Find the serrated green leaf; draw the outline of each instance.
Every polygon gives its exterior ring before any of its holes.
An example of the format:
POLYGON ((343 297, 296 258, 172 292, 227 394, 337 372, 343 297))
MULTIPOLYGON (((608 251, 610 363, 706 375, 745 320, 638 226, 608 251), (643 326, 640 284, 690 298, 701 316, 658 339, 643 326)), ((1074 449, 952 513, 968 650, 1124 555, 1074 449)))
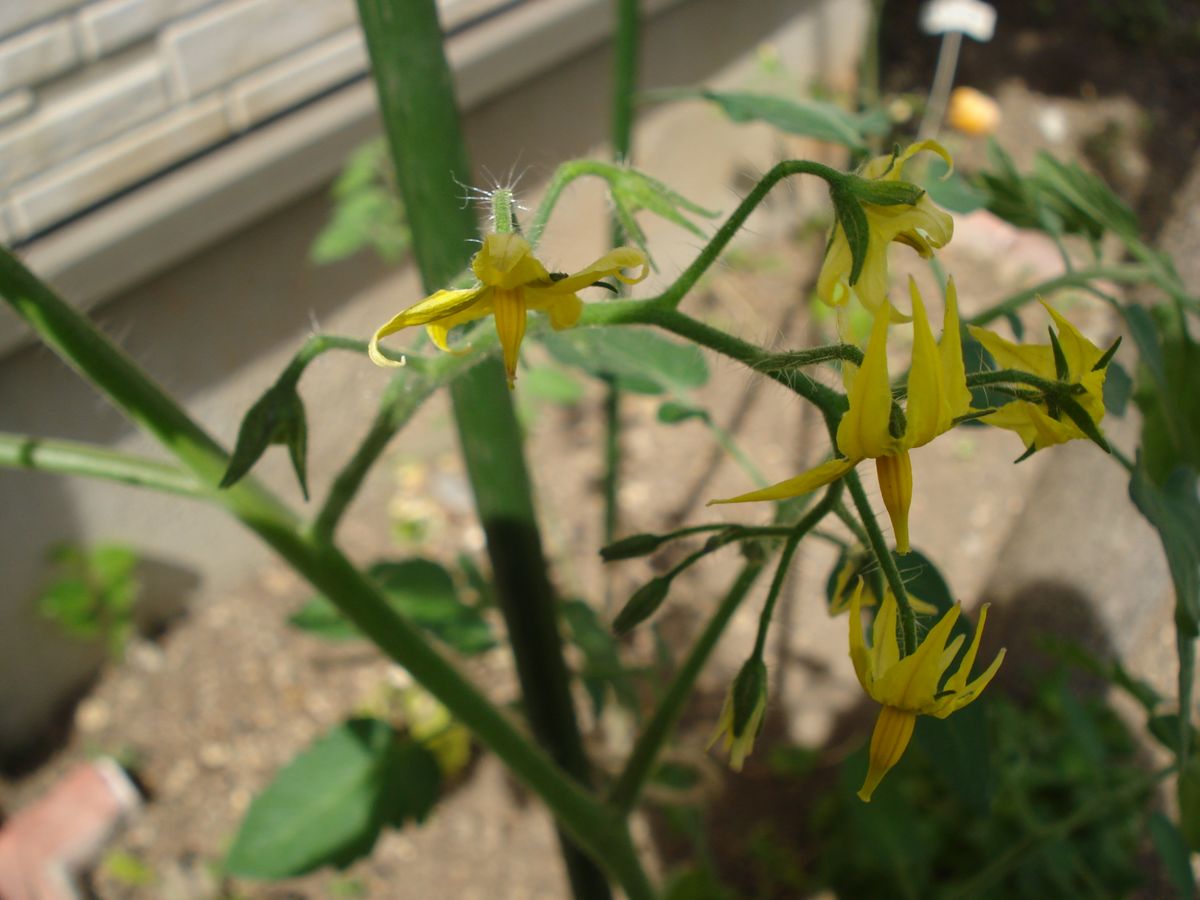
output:
POLYGON ((541 340, 555 359, 564 364, 578 368, 594 376, 614 380, 621 389, 644 394, 656 394, 683 392, 702 386, 708 379, 708 367, 697 348, 663 338, 648 329, 640 328, 605 329, 591 328, 547 333, 541 336, 541 340))
POLYGON ((276 879, 300 875, 326 865, 344 866, 370 852, 383 825, 395 820, 400 803, 394 791, 396 780, 392 765, 397 737, 390 724, 374 719, 354 719, 341 724, 291 761, 251 804, 224 864, 230 874, 248 878, 276 879))
MULTIPOLYGON (((490 626, 477 609, 466 605, 459 598, 449 572, 438 563, 421 557, 396 562, 384 561, 373 564, 367 571, 380 585, 392 607, 428 632, 464 655, 475 655, 492 648, 496 643, 490 626)), ((314 597, 289 620, 290 624, 328 640, 341 640, 362 637, 361 633, 325 597, 314 597)))
POLYGON ((582 652, 585 663, 583 672, 579 673, 592 702, 595 715, 599 716, 604 708, 606 690, 611 689, 620 704, 629 710, 637 710, 639 705, 637 693, 630 675, 621 664, 617 644, 608 629, 604 627, 595 611, 583 600, 571 599, 562 604, 561 612, 568 629, 569 640, 582 652))
POLYGON ((1159 811, 1150 815, 1148 827, 1152 841, 1178 897, 1190 900, 1196 897, 1196 885, 1190 861, 1189 847, 1179 829, 1159 811))
POLYGON ((727 117, 737 122, 760 121, 765 122, 783 131, 845 146, 857 152, 865 152, 867 148, 863 128, 865 123, 835 105, 814 100, 794 100, 778 96, 738 92, 722 92, 702 89, 698 94, 718 105, 727 117))

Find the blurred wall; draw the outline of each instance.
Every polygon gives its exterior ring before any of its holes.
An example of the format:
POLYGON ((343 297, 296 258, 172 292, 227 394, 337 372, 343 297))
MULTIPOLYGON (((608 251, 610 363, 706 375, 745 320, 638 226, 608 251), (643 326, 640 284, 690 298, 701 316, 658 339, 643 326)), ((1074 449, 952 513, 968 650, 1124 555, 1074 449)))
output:
MULTIPOLYGON (((96 321, 222 441, 231 445, 243 412, 271 383, 310 330, 365 336, 384 318, 420 297, 418 280, 409 265, 388 269, 368 255, 320 269, 307 262, 307 249, 329 215, 324 191, 305 197, 92 311, 96 321)), ((99 650, 63 638, 34 612, 32 603, 47 574, 45 550, 56 541, 129 543, 152 562, 145 591, 153 598, 200 603, 205 597, 246 580, 268 557, 255 538, 218 511, 201 504, 111 484, 0 470, 0 565, 4 574, 0 610, 0 750, 25 745, 61 713, 100 664, 99 650)), ((866 3, 687 0, 654 18, 644 34, 642 83, 646 88, 722 80, 744 84, 758 45, 770 40, 802 89, 815 78, 843 87, 852 84, 866 3)), ((600 45, 467 114, 466 125, 479 185, 516 171, 524 189, 534 191, 562 159, 597 152, 608 128, 609 53, 600 45)), ((727 212, 733 207, 738 171, 762 171, 782 153, 779 135, 764 126, 733 126, 704 104, 688 103, 648 111, 641 117, 636 145, 639 163, 696 201, 727 212)), ((162 455, 46 349, 28 345, 0 360, 0 430, 96 442, 122 451, 162 455)), ((388 375, 357 357, 331 353, 310 367, 301 385, 310 417, 310 486, 317 499, 371 418, 388 375)), ((581 189, 570 201, 581 214, 560 208, 545 239, 546 254, 568 265, 603 248, 603 197, 581 189)), ((387 466, 379 466, 352 509, 341 533, 353 555, 367 559, 387 545, 386 501, 394 488, 387 466)), ((396 442, 408 454, 453 446, 444 405, 431 402, 396 442)), ((285 498, 302 503, 280 447, 272 449, 255 471, 285 498)), ((660 259, 665 276, 687 264, 696 240, 675 229, 659 231, 665 241, 660 259)))

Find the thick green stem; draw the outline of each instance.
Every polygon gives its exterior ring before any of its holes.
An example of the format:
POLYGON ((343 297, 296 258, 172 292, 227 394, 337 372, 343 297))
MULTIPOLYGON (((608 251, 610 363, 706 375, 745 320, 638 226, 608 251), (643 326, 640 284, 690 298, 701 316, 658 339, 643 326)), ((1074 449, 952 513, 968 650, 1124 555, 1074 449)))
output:
POLYGON ((331 544, 310 540, 300 531, 298 517, 251 477, 225 490, 215 489, 228 465, 228 454, 116 346, 26 270, 9 252, 0 249, 0 293, 53 350, 91 382, 133 421, 142 426, 191 470, 198 484, 278 553, 330 600, 392 659, 405 668, 439 700, 541 798, 576 839, 596 857, 607 860, 632 897, 651 897, 635 857, 631 857, 624 826, 573 780, 565 775, 405 620, 395 612, 380 591, 331 544))
POLYGON ((1179 721, 1177 755, 1180 767, 1186 765, 1191 753, 1191 731, 1193 727, 1193 711, 1192 707, 1195 685, 1196 639, 1177 623, 1176 634, 1178 665, 1179 721))
MULTIPOLYGON (((493 357, 452 382, 451 396, 461 444, 491 562, 501 610, 506 620, 528 719, 535 735, 556 761, 580 784, 588 783, 588 763, 577 726, 562 649, 555 598, 547 576, 517 421, 502 366, 493 357)), ((470 171, 461 132, 451 74, 445 55, 434 0, 358 0, 400 192, 409 216, 415 254, 426 290, 441 288, 463 268, 477 233, 474 214, 460 203, 461 185, 469 183, 470 171)), ((594 860, 565 834, 560 835, 571 886, 577 898, 608 898, 608 880, 596 863, 607 865, 631 893, 641 888, 625 881, 638 866, 635 857, 620 860, 596 855, 592 838, 582 843, 594 860)))
POLYGON ((876 519, 872 508, 856 472, 851 470, 844 478, 862 522, 868 541, 868 547, 876 558, 900 609, 902 655, 906 656, 915 651, 917 644, 915 615, 913 611, 898 567, 876 519))
MULTIPOLYGON (((689 652, 687 657, 661 699, 658 706, 636 741, 634 749, 609 794, 609 803, 618 811, 626 813, 633 809, 646 782, 652 774, 659 755, 691 694, 695 682, 733 616, 765 565, 765 560, 755 560, 746 563, 726 596, 689 652)), ((832 508, 840 488, 835 485, 824 496, 798 523, 785 529, 789 536, 798 541, 816 526, 832 508)))
POLYGON ((381 399, 380 408, 367 434, 345 466, 338 473, 322 506, 313 522, 311 530, 314 537, 326 541, 332 540, 338 523, 360 488, 367 475, 393 437, 409 420, 436 388, 436 382, 419 375, 403 373, 394 377, 381 399))
POLYGON ((212 499, 212 490, 199 482, 191 473, 172 464, 122 453, 82 443, 49 439, 25 435, 0 433, 0 465, 50 473, 86 476, 205 500, 212 499))

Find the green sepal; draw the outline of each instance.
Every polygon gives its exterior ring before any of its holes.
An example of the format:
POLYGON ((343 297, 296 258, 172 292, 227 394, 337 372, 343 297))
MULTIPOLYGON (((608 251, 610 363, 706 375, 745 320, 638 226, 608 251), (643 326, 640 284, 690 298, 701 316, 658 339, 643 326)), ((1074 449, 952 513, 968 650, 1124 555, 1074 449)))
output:
POLYGON ((1105 369, 1109 364, 1115 355, 1123 340, 1123 336, 1118 336, 1113 343, 1093 366, 1091 371, 1099 371, 1105 369))
POLYGON ((669 592, 672 578, 663 576, 652 579, 636 591, 618 614, 613 623, 613 631, 618 635, 624 635, 646 620, 656 612, 665 600, 669 592))
POLYGON ((306 470, 307 464, 307 425, 305 409, 293 378, 285 376, 269 389, 249 410, 243 418, 231 459, 219 487, 229 488, 243 478, 256 463, 270 445, 280 444, 288 446, 290 459, 304 497, 308 499, 306 470))
POLYGON ((904 205, 914 206, 925 193, 924 189, 915 184, 899 181, 867 179, 848 173, 845 177, 845 185, 859 201, 881 206, 904 205))
POLYGON ((848 281, 851 286, 857 283, 864 265, 869 245, 869 226, 865 212, 855 196, 853 190, 845 186, 844 180, 831 185, 830 192, 836 215, 846 237, 852 256, 852 265, 848 281))
POLYGON ((1106 453, 1111 453, 1111 448, 1095 423, 1079 403, 1072 397, 1065 395, 1055 398, 1062 411, 1078 426, 1083 433, 1106 453))
MULTIPOLYGON (((746 730, 756 711, 766 706, 768 691, 768 675, 766 667, 761 658, 756 655, 746 660, 734 681, 732 690, 733 718, 731 731, 734 737, 740 737, 746 730)), ((759 721, 757 730, 760 731, 765 717, 759 721)))
POLYGON ((1056 373, 1057 380, 1064 381, 1070 381, 1070 374, 1069 367, 1057 335, 1052 328, 1048 328, 1049 337, 1055 363, 1056 373))

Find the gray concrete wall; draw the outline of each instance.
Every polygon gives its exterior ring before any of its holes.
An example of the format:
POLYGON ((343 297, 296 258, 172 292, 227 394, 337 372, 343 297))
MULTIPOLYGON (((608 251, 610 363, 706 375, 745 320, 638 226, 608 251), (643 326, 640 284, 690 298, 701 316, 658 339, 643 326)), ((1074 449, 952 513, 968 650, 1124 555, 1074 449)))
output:
MULTIPOLYGON (((307 249, 329 214, 326 197, 310 195, 97 309, 99 324, 221 440, 231 444, 243 412, 273 380, 315 322, 327 332, 366 336, 383 319, 421 296, 417 279, 408 263, 390 270, 367 255, 331 267, 315 268, 306 260, 307 249)), ((0 565, 4 574, 0 608, 0 748, 22 744, 44 726, 97 667, 98 651, 60 637, 30 606, 46 575, 45 549, 56 541, 127 543, 153 562, 146 591, 194 603, 248 577, 268 552, 220 512, 200 504, 114 485, 0 470, 0 565)), ((649 87, 694 84, 741 65, 762 41, 773 40, 802 82, 819 77, 845 84, 852 75, 866 4, 691 0, 654 19, 645 34, 643 84, 649 87)), ((522 186, 533 188, 563 159, 595 152, 608 127, 609 51, 600 46, 470 113, 466 125, 479 184, 488 183, 487 173, 523 172, 522 186)), ((778 136, 764 127, 731 126, 703 104, 687 104, 644 114, 637 141, 645 166, 699 201, 728 211, 733 205, 729 186, 738 167, 765 168, 779 152, 778 136)), ((130 452, 163 455, 46 349, 31 345, 0 360, 0 430, 89 441, 130 452)), ((388 375, 358 357, 332 354, 313 364, 301 385, 310 416, 310 483, 317 499, 368 423, 388 375)), ((547 254, 573 261, 601 248, 604 238, 603 204, 599 195, 581 189, 572 201, 586 216, 560 210, 546 239, 547 254)), ((391 491, 390 475, 381 466, 354 506, 344 532, 352 553, 366 559, 387 544, 385 502, 391 491)), ((405 453, 451 446, 443 406, 434 401, 403 434, 405 453)), ((278 447, 254 470, 287 499, 301 501, 278 447)), ((695 239, 673 230, 663 257, 665 275, 687 263, 695 239)))

